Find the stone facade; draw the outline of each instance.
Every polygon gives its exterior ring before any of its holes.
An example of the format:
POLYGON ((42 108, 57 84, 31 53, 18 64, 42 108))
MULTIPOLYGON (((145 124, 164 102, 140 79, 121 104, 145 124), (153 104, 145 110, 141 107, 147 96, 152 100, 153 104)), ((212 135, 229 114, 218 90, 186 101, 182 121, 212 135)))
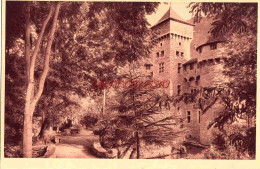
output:
MULTIPOLYGON (((193 42, 194 25, 188 22, 183 20, 170 8, 158 23, 151 28, 154 31, 158 33, 157 36, 154 40, 156 44, 152 50, 150 63, 145 63, 151 65, 147 71, 152 72, 153 79, 158 80, 170 80, 170 84, 169 88, 165 89, 165 92, 171 96, 176 96, 197 91, 205 87, 211 87, 223 84, 227 80, 222 73, 223 69, 223 61, 225 58, 225 53, 223 50, 223 40, 217 39, 209 39, 205 43, 197 44, 196 50, 191 50, 191 42, 193 42)), ((185 120, 185 124, 188 129, 187 139, 194 140, 206 145, 211 142, 211 132, 207 128, 208 124, 212 121, 221 107, 219 102, 204 114, 201 114, 201 110, 191 103, 187 104, 183 102, 179 102, 176 106, 171 108, 172 112, 180 114, 185 120)))

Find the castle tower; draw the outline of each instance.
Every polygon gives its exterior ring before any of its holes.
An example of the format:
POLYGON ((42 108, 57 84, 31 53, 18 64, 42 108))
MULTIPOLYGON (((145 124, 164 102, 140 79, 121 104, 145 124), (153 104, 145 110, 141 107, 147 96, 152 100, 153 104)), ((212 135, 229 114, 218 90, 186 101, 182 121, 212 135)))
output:
POLYGON ((176 95, 180 94, 179 74, 183 63, 190 60, 190 44, 193 38, 193 27, 194 25, 186 21, 173 11, 171 7, 169 9, 163 16, 151 29, 158 34, 155 39, 156 44, 152 51, 151 56, 153 64, 153 78, 156 80, 169 80, 170 84, 168 89, 165 92, 170 95, 176 95))
MULTIPOLYGON (((223 40, 219 39, 208 39, 208 37, 204 37, 205 34, 199 34, 193 42, 193 31, 198 32, 198 28, 202 33, 205 29, 209 29, 203 25, 194 25, 184 20, 177 14, 170 7, 160 20, 151 28, 157 35, 154 40, 156 44, 151 52, 153 79, 162 81, 169 80, 170 82, 169 88, 165 89, 164 92, 172 96, 177 96, 186 93, 192 93, 199 90, 203 87, 207 87, 219 85, 224 81, 222 73, 222 54, 221 48, 223 40), (193 49, 191 54, 191 42, 199 46, 195 49, 193 49), (199 44, 202 38, 206 39, 207 41, 199 44)), ((220 104, 217 104, 210 109, 208 113, 202 114, 201 110, 193 103, 185 103, 184 101, 177 104, 171 111, 176 112, 185 120, 185 126, 189 129, 187 133, 187 140, 194 140, 206 145, 212 141, 211 133, 207 128, 210 122, 212 122, 220 108, 220 104)))

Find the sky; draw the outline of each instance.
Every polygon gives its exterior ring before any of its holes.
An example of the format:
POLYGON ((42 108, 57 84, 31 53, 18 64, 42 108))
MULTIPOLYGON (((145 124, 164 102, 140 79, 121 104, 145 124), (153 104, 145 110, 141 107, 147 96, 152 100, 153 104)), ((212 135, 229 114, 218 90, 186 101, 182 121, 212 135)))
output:
MULTIPOLYGON (((190 12, 189 14, 190 9, 186 7, 189 5, 189 2, 172 2, 171 5, 172 9, 180 16, 185 20, 187 20, 191 18, 192 16, 190 12)), ((158 7, 157 11, 151 15, 148 15, 147 18, 148 22, 152 25, 153 25, 158 22, 161 17, 166 13, 170 6, 170 3, 166 4, 163 2, 161 2, 158 7)))

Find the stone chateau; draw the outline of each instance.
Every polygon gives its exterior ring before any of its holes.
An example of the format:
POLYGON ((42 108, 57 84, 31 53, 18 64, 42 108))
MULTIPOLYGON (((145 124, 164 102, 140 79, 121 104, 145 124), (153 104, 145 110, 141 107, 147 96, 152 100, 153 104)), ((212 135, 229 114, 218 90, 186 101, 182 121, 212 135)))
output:
MULTIPOLYGON (((144 67, 146 73, 151 75, 153 79, 160 80, 170 80, 170 87, 165 92, 171 96, 177 96, 186 93, 191 93, 202 88, 216 86, 221 84, 226 80, 222 74, 223 68, 224 51, 221 49, 224 41, 219 38, 212 38, 208 32, 210 28, 210 21, 205 18, 199 23, 195 25, 192 21, 186 21, 183 19, 170 8, 157 23, 151 27, 152 30, 158 33, 155 40, 156 44, 151 54, 150 60, 145 62, 144 67)), ((171 112, 178 112, 181 117, 185 120, 185 124, 188 129, 187 139, 192 140, 207 146, 212 141, 211 132, 207 128, 209 123, 216 117, 215 112, 219 111, 220 107, 218 103, 210 109, 204 114, 202 115, 201 110, 192 103, 179 102, 175 107, 171 107, 171 112)))

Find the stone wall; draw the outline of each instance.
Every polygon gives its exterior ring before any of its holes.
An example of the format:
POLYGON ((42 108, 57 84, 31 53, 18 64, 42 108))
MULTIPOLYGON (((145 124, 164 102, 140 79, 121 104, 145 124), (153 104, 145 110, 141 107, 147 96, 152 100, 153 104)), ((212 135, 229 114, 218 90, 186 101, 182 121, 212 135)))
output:
MULTIPOLYGON (((222 84, 228 81, 227 77, 224 76, 222 72, 223 72, 224 59, 218 55, 213 56, 208 54, 214 54, 218 51, 212 50, 205 50, 202 54, 202 59, 198 59, 198 61, 188 64, 182 67, 182 72, 180 76, 180 83, 182 80, 181 87, 182 93, 191 93, 194 89, 199 90, 205 87, 214 87, 222 84)), ((180 105, 183 116, 187 116, 187 111, 191 111, 191 122, 186 125, 191 129, 190 133, 192 138, 198 139, 202 144, 208 145, 212 140, 211 132, 208 126, 214 119, 217 115, 217 113, 221 111, 221 103, 217 103, 204 114, 199 116, 199 111, 202 112, 197 107, 190 105, 186 105, 183 103, 180 105)), ((208 46, 204 46, 205 49, 209 49, 208 46)))
POLYGON ((210 45, 212 44, 208 44, 201 47, 201 53, 199 53, 198 60, 198 62, 205 60, 219 58, 219 57, 223 58, 221 57, 226 57, 226 54, 224 50, 224 43, 212 43, 217 45, 217 49, 213 50, 210 49, 210 45))
POLYGON ((212 135, 212 131, 211 133, 212 128, 208 128, 209 124, 213 121, 216 116, 217 118, 218 113, 222 111, 220 110, 223 109, 220 102, 218 102, 211 107, 206 113, 201 116, 200 133, 200 141, 202 144, 209 145, 212 141, 213 136, 212 135))
POLYGON ((170 20, 170 32, 173 32, 179 35, 187 37, 193 38, 193 27, 194 26, 183 23, 172 20, 170 20))

